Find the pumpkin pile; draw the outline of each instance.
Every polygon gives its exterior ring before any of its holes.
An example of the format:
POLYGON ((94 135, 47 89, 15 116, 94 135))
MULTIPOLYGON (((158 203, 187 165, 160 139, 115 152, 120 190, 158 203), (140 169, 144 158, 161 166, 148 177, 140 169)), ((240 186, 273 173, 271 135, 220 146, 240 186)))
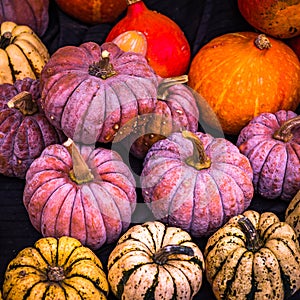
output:
MULTIPOLYGON (((49 19, 42 20, 48 9, 48 1, 40 2, 39 14, 34 14, 36 28, 32 30, 30 17, 27 24, 0 11, 0 156, 0 172, 3 176, 16 177, 25 181, 22 201, 32 226, 42 237, 31 246, 22 249, 6 268, 1 296, 5 300, 38 299, 108 299, 111 295, 117 299, 183 299, 190 300, 196 297, 206 279, 216 299, 285 299, 300 290, 300 193, 300 118, 297 112, 300 102, 300 63, 296 53, 280 38, 285 34, 280 32, 269 34, 273 28, 260 27, 248 19, 260 32, 234 32, 215 37, 191 57, 190 46, 184 34, 176 23, 164 15, 148 9, 142 0, 113 0, 102 6, 101 1, 73 2, 55 0, 56 4, 67 14, 85 23, 116 22, 102 44, 92 41, 60 47, 51 56, 40 38, 47 29, 49 19), (282 202, 286 209, 284 220, 271 211, 258 212, 251 206, 255 196, 264 201, 275 199, 282 202), (99 258, 105 246, 110 247, 105 266, 99 258), (141 214, 136 225, 133 216, 146 212, 152 215, 145 223, 141 214), (130 157, 139 165, 137 170, 130 163, 130 157), (126 7, 128 13, 116 21, 126 7)), ((238 1, 240 12, 247 18, 248 13, 244 1, 238 1)))

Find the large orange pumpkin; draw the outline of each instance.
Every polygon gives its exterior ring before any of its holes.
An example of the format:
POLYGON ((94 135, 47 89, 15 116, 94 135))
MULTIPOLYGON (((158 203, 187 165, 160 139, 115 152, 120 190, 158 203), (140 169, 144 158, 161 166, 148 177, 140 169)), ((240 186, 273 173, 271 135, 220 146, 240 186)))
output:
POLYGON ((206 114, 204 104, 200 109, 200 113, 210 126, 214 126, 219 121, 225 133, 235 135, 254 117, 264 112, 274 113, 279 110, 295 110, 300 102, 300 63, 294 51, 283 42, 262 34, 251 32, 235 32, 216 37, 201 48, 193 59, 190 67, 188 84, 202 96, 215 113, 214 117, 210 114, 206 114))

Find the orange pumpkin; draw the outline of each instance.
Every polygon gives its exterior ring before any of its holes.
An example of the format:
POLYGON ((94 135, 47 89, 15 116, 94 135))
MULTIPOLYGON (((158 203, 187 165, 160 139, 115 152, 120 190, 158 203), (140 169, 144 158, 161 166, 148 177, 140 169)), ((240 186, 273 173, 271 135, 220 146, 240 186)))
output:
POLYGON ((279 110, 295 110, 300 102, 300 65, 299 60, 293 50, 283 42, 262 34, 259 35, 253 32, 237 32, 235 33, 228 33, 213 39, 201 48, 191 62, 189 73, 189 86, 198 92, 212 109, 215 115, 207 113, 207 107, 201 103, 200 113, 208 125, 214 127, 219 121, 225 134, 237 135, 240 131, 253 117, 265 112, 274 113, 279 110))

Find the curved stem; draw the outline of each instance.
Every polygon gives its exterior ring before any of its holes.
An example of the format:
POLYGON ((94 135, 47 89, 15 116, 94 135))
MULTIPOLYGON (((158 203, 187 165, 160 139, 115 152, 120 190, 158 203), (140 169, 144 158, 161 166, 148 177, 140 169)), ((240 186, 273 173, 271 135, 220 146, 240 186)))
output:
POLYGON ((11 32, 6 32, 2 34, 0 38, 0 47, 1 49, 5 49, 10 43, 10 42, 12 36, 11 32))
POLYGON ((300 116, 297 116, 286 121, 279 129, 274 132, 273 137, 273 138, 281 141, 286 142, 290 141, 293 137, 293 135, 292 130, 299 126, 300 126, 300 116))
POLYGON ((166 100, 169 94, 168 89, 169 88, 174 85, 179 84, 183 84, 187 82, 188 82, 188 75, 182 75, 180 76, 172 77, 168 78, 164 78, 160 84, 159 83, 157 94, 157 98, 160 100, 166 100))
POLYGON ((196 134, 193 133, 185 130, 186 131, 182 131, 182 133, 183 137, 188 139, 192 141, 193 145, 193 152, 192 156, 191 156, 186 159, 186 163, 191 166, 198 170, 209 168, 211 166, 211 162, 210 158, 206 155, 203 144, 196 134))
POLYGON ((95 62, 90 65, 88 71, 89 74, 93 76, 98 77, 105 80, 106 79, 115 75, 116 75, 116 71, 114 70, 113 66, 110 62, 109 55, 110 57, 110 53, 108 51, 104 50, 101 54, 102 56, 101 60, 99 62, 95 62))
POLYGON ((7 102, 7 106, 10 108, 15 108, 19 110, 24 116, 28 115, 32 115, 38 112, 38 106, 36 102, 34 101, 31 93, 26 91, 23 91, 16 95, 7 102))
POLYGON ((249 251, 257 251, 261 248, 262 244, 262 242, 259 236, 259 234, 258 232, 250 220, 246 217, 243 217, 238 220, 238 224, 240 225, 242 230, 246 237, 246 246, 249 251))
POLYGON ((255 39, 254 43, 257 48, 261 50, 268 49, 272 47, 272 46, 269 40, 265 34, 259 34, 257 38, 255 39))
POLYGON ((192 248, 187 246, 177 245, 168 245, 161 248, 153 255, 153 259, 155 263, 159 264, 163 264, 166 263, 169 258, 170 255, 181 254, 187 255, 190 256, 194 256, 194 252, 192 248))
POLYGON ((70 172, 69 175, 72 180, 78 184, 81 184, 86 183, 91 181, 95 178, 94 177, 92 173, 87 164, 80 153, 74 142, 69 138, 68 139, 63 145, 65 146, 72 157, 73 163, 73 168, 70 172))

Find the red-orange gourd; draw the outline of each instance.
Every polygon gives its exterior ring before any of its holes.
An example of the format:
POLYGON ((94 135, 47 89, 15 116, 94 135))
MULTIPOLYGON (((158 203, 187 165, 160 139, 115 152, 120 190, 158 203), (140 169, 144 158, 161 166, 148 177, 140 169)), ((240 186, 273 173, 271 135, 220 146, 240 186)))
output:
POLYGON ((207 124, 214 126, 219 121, 225 134, 237 135, 240 131, 253 117, 265 112, 274 113, 279 110, 295 110, 300 102, 300 62, 293 50, 282 41, 252 32, 237 32, 223 35, 215 38, 201 48, 193 59, 189 72, 189 86, 199 93, 213 110, 216 116, 206 113, 202 107, 200 112, 207 124))
POLYGON ((189 43, 180 27, 172 20, 166 16, 158 12, 148 9, 142 0, 127 0, 127 4, 128 4, 126 16, 117 23, 112 29, 108 35, 106 41, 111 41, 122 33, 131 30, 136 30, 141 32, 146 36, 147 42, 147 50, 146 57, 150 65, 160 77, 168 77, 177 76, 185 74, 189 65, 191 56, 189 43))

